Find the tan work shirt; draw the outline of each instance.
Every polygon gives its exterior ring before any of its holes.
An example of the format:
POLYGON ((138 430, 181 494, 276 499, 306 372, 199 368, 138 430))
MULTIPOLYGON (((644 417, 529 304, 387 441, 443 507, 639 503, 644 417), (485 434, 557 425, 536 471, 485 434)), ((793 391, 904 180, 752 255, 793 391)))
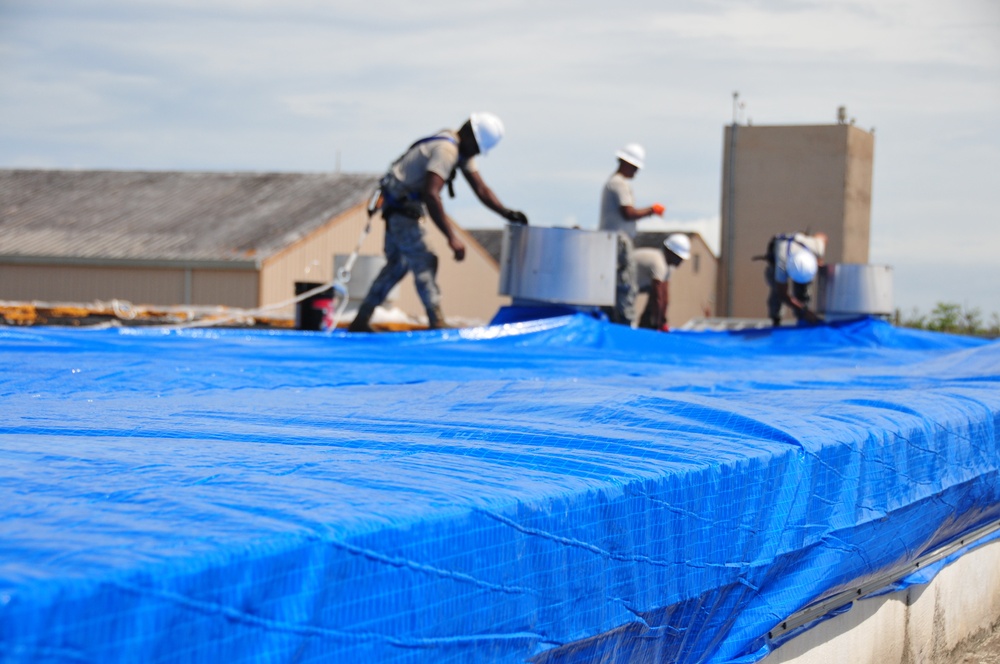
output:
POLYGON ((599 230, 623 233, 634 240, 636 233, 636 221, 625 219, 621 213, 621 206, 634 206, 634 199, 629 179, 616 171, 605 185, 602 195, 599 230))
POLYGON ((452 139, 431 140, 421 143, 408 150, 390 169, 391 175, 409 192, 421 192, 425 185, 428 173, 434 173, 447 181, 456 167, 460 166, 471 173, 479 170, 474 157, 461 164, 457 142, 459 137, 455 131, 445 130, 434 135, 452 139))

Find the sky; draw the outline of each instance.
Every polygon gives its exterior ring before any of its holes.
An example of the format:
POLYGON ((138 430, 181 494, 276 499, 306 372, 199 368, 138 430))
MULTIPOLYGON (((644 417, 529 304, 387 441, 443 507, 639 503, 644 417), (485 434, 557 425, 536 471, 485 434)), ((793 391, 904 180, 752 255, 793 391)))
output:
MULTIPOLYGON (((379 0, 0 0, 0 168, 382 173, 410 142, 443 128, 457 128, 472 111, 493 111, 507 126, 503 141, 479 162, 483 178, 507 206, 525 211, 534 225, 596 227, 601 186, 615 168, 614 152, 626 142, 639 142, 647 149, 647 164, 633 182, 637 205, 666 204, 663 222, 641 222, 640 228, 697 231, 718 248, 724 127, 734 120, 733 92, 740 93, 739 121, 762 125, 834 124, 841 105, 860 128, 875 132, 870 262, 893 266, 896 305, 905 314, 930 312, 939 301, 979 309, 985 319, 1000 311, 1000 214, 1000 4, 994 0, 854 0, 682 1, 496 0, 492 2, 379 0)), ((501 228, 502 222, 461 183, 445 208, 465 228, 501 228)))

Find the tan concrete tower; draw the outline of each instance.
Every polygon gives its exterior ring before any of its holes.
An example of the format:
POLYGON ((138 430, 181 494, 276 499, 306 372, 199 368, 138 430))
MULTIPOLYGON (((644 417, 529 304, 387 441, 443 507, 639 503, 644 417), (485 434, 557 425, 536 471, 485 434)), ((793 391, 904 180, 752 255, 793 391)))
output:
POLYGON ((725 128, 721 217, 721 253, 718 270, 717 316, 761 318, 765 316, 767 291, 763 275, 765 263, 751 259, 764 253, 768 241, 776 232, 825 232, 829 238, 826 256, 827 263, 868 263, 874 141, 874 135, 843 122, 833 125, 795 126, 742 126, 735 123, 725 128))

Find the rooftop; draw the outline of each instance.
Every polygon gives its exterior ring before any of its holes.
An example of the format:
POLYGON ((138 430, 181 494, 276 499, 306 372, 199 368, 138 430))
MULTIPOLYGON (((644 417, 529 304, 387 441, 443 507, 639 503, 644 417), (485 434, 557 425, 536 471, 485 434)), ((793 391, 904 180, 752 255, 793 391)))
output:
POLYGON ((307 235, 334 217, 364 202, 378 180, 376 175, 328 173, 233 173, 65 170, 0 170, 0 258, 30 258, 216 261, 258 261, 307 235))

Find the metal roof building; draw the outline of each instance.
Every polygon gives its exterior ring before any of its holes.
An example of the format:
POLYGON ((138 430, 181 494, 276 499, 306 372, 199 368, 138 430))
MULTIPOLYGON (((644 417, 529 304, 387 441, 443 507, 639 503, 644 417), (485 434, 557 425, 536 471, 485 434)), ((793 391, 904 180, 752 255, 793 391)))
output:
MULTIPOLYGON (((118 299, 145 305, 221 305, 244 308, 264 307, 292 299, 296 282, 327 282, 333 279, 333 255, 353 252, 367 220, 364 204, 379 178, 374 174, 147 172, 46 170, 0 170, 0 300, 83 302, 118 299)), ((497 267, 483 250, 472 250, 459 268, 450 260, 442 260, 441 277, 447 315, 487 320, 503 302, 496 294, 497 267)), ((383 228, 378 221, 362 245, 361 254, 378 255, 382 252, 383 228)), ((403 286, 397 306, 417 316, 423 311, 411 287, 403 286)), ((445 258, 451 254, 435 230, 428 231, 428 244, 445 258)))

